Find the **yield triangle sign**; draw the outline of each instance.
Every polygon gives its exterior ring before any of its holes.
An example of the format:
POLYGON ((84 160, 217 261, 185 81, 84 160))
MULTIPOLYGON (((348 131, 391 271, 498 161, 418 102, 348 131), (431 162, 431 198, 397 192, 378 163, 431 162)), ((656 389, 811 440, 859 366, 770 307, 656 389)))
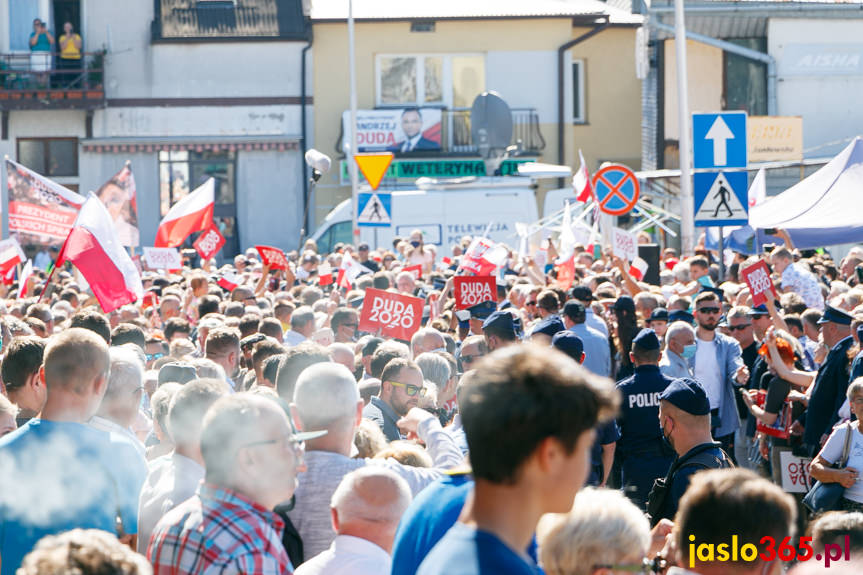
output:
MULTIPOLYGON (((738 221, 746 222, 748 218, 748 212, 740 198, 741 194, 740 185, 735 176, 734 185, 730 182, 730 176, 720 172, 710 185, 695 213, 695 220, 709 225, 710 222, 716 222, 716 225, 727 224, 738 221)), ((744 173, 743 177, 742 186, 745 191, 746 181, 744 173)))
POLYGON ((355 154, 354 158, 360 170, 373 190, 377 189, 391 162, 394 156, 392 152, 384 152, 386 153, 366 154, 355 154))
POLYGON ((377 193, 372 193, 362 209, 358 217, 358 222, 364 223, 387 224, 391 224, 391 219, 386 206, 377 193))

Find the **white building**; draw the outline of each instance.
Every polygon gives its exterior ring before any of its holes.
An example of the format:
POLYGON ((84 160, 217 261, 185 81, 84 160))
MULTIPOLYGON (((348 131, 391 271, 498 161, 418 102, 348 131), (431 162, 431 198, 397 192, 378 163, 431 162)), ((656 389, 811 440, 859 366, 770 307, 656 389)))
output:
MULTIPOLYGON (((0 152, 81 193, 96 189, 130 160, 137 185, 138 216, 142 246, 152 245, 159 220, 171 204, 212 175, 218 179, 215 217, 228 241, 221 254, 226 257, 254 244, 269 244, 292 250, 298 243, 304 211, 305 169, 302 161, 304 108, 306 126, 311 126, 311 82, 303 82, 303 57, 310 63, 307 21, 299 0, 0 0, 0 51, 2 58, 0 105, 0 152), (57 39, 67 20, 81 33, 87 72, 52 75, 49 86, 34 79, 28 42, 34 18, 41 18, 57 39)), ((4 232, 8 233, 7 191, 3 185, 4 232)), ((60 64, 55 54, 53 69, 60 64)))

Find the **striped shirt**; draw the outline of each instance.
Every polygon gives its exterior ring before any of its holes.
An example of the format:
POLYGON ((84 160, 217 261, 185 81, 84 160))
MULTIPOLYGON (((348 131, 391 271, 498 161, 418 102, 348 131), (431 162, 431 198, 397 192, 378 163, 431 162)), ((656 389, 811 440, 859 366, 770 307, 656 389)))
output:
POLYGON ((166 514, 156 526, 147 551, 147 558, 153 565, 155 575, 241 574, 256 575, 292 574, 293 568, 281 541, 285 524, 277 515, 236 492, 210 484, 201 483, 195 495, 166 514))

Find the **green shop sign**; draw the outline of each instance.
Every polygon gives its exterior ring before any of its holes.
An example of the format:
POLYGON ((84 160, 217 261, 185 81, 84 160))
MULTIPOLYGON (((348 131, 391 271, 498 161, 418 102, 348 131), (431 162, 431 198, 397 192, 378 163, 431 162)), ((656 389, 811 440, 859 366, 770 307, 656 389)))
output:
MULTIPOLYGON (((413 181, 420 177, 441 178, 482 177, 487 175, 484 161, 480 159, 426 160, 416 160, 394 159, 381 181, 393 183, 400 180, 413 181)), ((534 162, 537 158, 522 158, 520 159, 509 159, 502 162, 500 169, 502 175, 516 175, 518 171, 518 164, 534 162)), ((340 185, 350 185, 350 178, 347 161, 343 159, 340 163, 340 185)), ((363 175, 358 171, 360 182, 365 182, 363 175)))

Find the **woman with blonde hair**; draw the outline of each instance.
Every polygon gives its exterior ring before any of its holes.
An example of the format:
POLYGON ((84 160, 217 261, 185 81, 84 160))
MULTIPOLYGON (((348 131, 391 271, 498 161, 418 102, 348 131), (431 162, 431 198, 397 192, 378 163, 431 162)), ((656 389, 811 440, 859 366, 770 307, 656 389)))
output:
POLYGON ((547 575, 590 575, 638 572, 642 570, 651 544, 651 536, 649 523, 644 514, 619 491, 586 487, 577 494, 571 511, 566 514, 549 514, 543 517, 537 529, 540 563, 547 575))

